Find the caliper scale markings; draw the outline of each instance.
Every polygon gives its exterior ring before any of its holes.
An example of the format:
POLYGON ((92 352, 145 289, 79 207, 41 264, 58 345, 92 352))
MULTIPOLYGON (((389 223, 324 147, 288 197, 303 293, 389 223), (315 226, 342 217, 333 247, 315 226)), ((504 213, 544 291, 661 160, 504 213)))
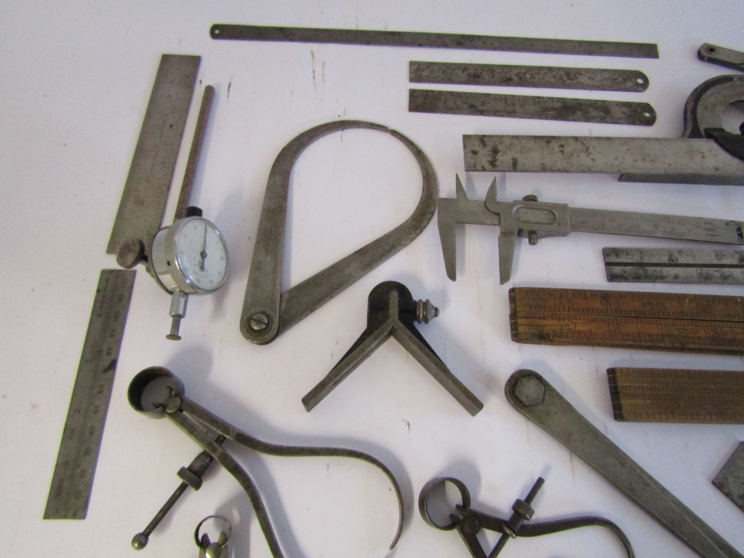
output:
POLYGON ((86 516, 118 359, 136 272, 132 270, 102 270, 84 344, 45 511, 43 519, 84 519, 86 516))

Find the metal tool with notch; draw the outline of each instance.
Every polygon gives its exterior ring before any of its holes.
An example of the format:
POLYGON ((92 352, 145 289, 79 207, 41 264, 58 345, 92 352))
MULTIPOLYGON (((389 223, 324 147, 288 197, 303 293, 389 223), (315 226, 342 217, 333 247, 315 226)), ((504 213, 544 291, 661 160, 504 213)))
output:
POLYGON ((603 173, 620 173, 620 181, 638 182, 744 185, 744 136, 724 130, 722 119, 723 110, 730 104, 744 102, 744 75, 723 75, 708 80, 696 88, 687 99, 684 112, 685 129, 680 139, 662 138, 525 136, 463 135, 463 149, 466 171, 472 171, 603 173))
POLYGON ((389 548, 395 547, 401 533, 403 517, 403 502, 400 488, 392 472, 381 462, 368 454, 355 450, 341 448, 286 446, 267 443, 253 437, 221 419, 185 396, 183 384, 173 373, 163 367, 152 367, 139 372, 131 381, 128 392, 129 404, 137 411, 153 418, 167 418, 182 430, 206 451, 236 479, 248 496, 272 554, 276 558, 282 558, 284 554, 275 533, 267 510, 255 483, 239 463, 216 439, 218 434, 233 442, 267 455, 297 457, 342 457, 358 459, 373 465, 382 471, 392 483, 398 503, 399 520, 397 531, 389 548))
POLYGON ((233 40, 357 45, 440 48, 579 55, 607 56, 657 59, 659 56, 656 44, 600 41, 487 36, 461 34, 347 29, 280 27, 226 24, 214 24, 210 30, 210 37, 217 40, 233 40))
POLYGON ((426 341, 417 329, 414 322, 427 323, 440 313, 428 300, 414 300, 409 290, 401 283, 390 281, 378 284, 370 293, 368 300, 367 327, 359 338, 326 377, 301 399, 307 411, 311 410, 356 369, 374 351, 391 336, 397 340, 471 415, 475 416, 483 407, 483 403, 455 377, 426 341))
POLYGON ((739 552, 634 461, 580 413, 539 374, 531 370, 519 370, 513 374, 506 383, 505 392, 507 399, 516 410, 547 432, 611 483, 703 558, 743 558, 739 552))
POLYGON ((554 88, 560 89, 639 92, 645 91, 649 85, 649 79, 643 72, 635 70, 591 68, 482 64, 411 61, 409 65, 409 82, 416 83, 500 86, 513 87, 554 88))
POLYGON ((712 250, 649 248, 630 248, 604 247, 603 252, 607 281, 614 282, 670 283, 740 284, 744 284, 744 250, 712 250))
POLYGON ((711 424, 744 424, 744 372, 736 371, 615 367, 607 370, 608 383, 614 419, 618 421, 711 424))
POLYGON ((135 271, 113 270, 102 270, 100 276, 79 365, 43 519, 82 519, 86 517, 119 355, 135 278, 135 271))
POLYGON ((244 337, 253 343, 266 344, 307 316, 370 271, 400 251, 417 237, 430 221, 435 211, 438 187, 435 171, 425 154, 415 143, 395 130, 371 122, 342 120, 316 126, 297 136, 284 147, 273 164, 267 184, 244 300, 241 318, 241 331, 244 337), (302 152, 313 142, 329 134, 348 129, 368 129, 387 133, 400 141, 411 151, 421 170, 423 186, 421 198, 412 215, 400 225, 382 236, 297 285, 283 292, 281 288, 284 259, 284 243, 290 175, 295 162, 302 152))
POLYGON ((485 202, 469 199, 458 177, 456 177, 456 199, 440 198, 438 208, 438 225, 447 275, 452 281, 456 280, 456 248, 455 225, 461 223, 499 226, 499 267, 501 285, 510 280, 517 237, 527 237, 531 245, 536 244, 540 238, 566 236, 572 232, 581 232, 689 240, 727 244, 744 244, 744 223, 736 221, 670 215, 578 208, 572 208, 565 204, 539 202, 536 196, 526 196, 522 201, 506 202, 498 201, 496 195, 496 179, 490 185, 485 202))
POLYGON ((614 347, 621 348, 739 355, 744 353, 744 297, 694 294, 545 288, 511 288, 509 292, 511 336, 513 341, 520 343, 614 347))
POLYGON ((651 126, 656 122, 656 112, 649 103, 589 99, 514 95, 457 91, 424 90, 412 89, 409 92, 409 112, 533 119, 630 125, 651 126))
POLYGON ((620 528, 614 523, 598 516, 586 516, 536 523, 529 522, 535 513, 532 503, 544 483, 544 478, 539 477, 524 500, 517 499, 512 506, 513 513, 508 520, 502 519, 471 508, 471 496, 465 484, 456 478, 444 477, 430 480, 421 490, 418 502, 419 510, 426 524, 441 530, 457 530, 473 558, 496 558, 511 538, 541 536, 584 527, 595 526, 604 527, 612 531, 621 542, 629 558, 635 557, 630 541, 620 528), (462 503, 457 505, 455 511, 449 515, 450 523, 441 525, 431 516, 430 501, 437 491, 444 488, 447 483, 454 485, 460 493, 462 503), (477 535, 482 529, 502 533, 491 553, 486 554, 477 535))

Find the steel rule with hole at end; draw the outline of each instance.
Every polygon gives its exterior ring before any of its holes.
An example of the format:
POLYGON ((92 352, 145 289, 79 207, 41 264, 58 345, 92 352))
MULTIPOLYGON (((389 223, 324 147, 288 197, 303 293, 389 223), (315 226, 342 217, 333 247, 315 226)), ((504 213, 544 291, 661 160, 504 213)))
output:
POLYGON ((99 281, 81 357, 44 515, 44 519, 85 519, 87 511, 119 354, 136 272, 132 270, 101 270, 99 281))

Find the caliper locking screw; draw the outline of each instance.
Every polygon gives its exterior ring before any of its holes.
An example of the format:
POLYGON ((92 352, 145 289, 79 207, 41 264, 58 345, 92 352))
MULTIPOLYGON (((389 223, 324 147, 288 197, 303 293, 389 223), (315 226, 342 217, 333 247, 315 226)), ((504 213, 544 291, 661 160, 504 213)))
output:
MULTIPOLYGON (((537 232, 535 231, 528 231, 528 241, 530 245, 535 245, 538 243, 537 232)), ((535 195, 527 195, 522 198, 522 201, 538 202, 538 197, 535 195)))
POLYGON ((439 315, 439 309, 436 307, 427 299, 426 301, 420 300, 417 301, 416 314, 416 318, 417 322, 422 323, 428 324, 431 320, 439 315))
POLYGON ((528 407, 534 406, 542 403, 545 393, 545 387, 535 376, 524 376, 517 381, 514 390, 515 397, 524 405, 528 407))
POLYGON ((271 324, 271 320, 267 314, 263 312, 258 312, 249 318, 248 326, 251 331, 258 334, 268 330, 271 324))

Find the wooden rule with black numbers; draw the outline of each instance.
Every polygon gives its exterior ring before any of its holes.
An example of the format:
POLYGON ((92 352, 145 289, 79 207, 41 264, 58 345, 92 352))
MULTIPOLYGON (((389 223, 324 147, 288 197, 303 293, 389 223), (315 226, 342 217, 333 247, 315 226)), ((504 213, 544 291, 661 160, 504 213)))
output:
POLYGON ((731 354, 744 354, 744 297, 643 292, 535 288, 514 288, 509 290, 511 335, 514 342, 556 345, 578 345, 673 351, 731 354))
POLYGON ((608 380, 614 418, 618 421, 635 422, 715 423, 724 424, 744 424, 744 372, 733 371, 638 368, 618 368, 607 369, 608 380))

